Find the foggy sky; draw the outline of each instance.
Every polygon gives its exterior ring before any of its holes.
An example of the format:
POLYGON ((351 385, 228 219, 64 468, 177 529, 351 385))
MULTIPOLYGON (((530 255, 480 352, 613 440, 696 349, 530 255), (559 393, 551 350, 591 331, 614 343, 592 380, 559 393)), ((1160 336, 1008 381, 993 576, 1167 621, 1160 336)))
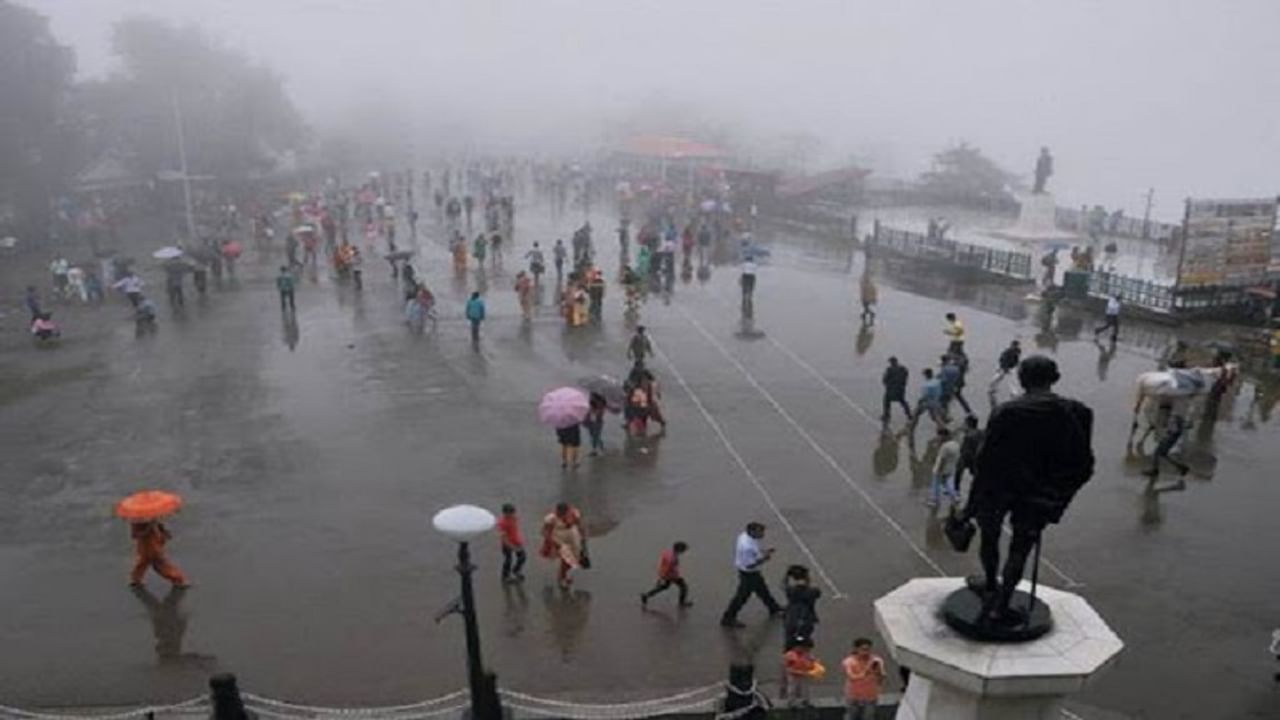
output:
POLYGON ((1028 176, 1040 145, 1052 147, 1058 170, 1050 185, 1062 204, 1101 203, 1139 214, 1147 187, 1156 187, 1156 216, 1177 219, 1185 196, 1262 196, 1280 193, 1280 0, 989 0, 880 1, 610 0, 29 0, 27 4, 49 16, 58 39, 76 47, 81 76, 100 75, 110 69, 109 31, 112 21, 132 12, 199 24, 216 37, 277 69, 309 122, 322 131, 374 113, 393 113, 417 143, 466 142, 505 147, 594 147, 606 120, 625 117, 640 106, 684 108, 747 139, 809 132, 824 141, 815 164, 838 165, 852 155, 870 162, 879 175, 907 177, 927 168, 927 156, 954 140, 969 140, 1015 172, 1028 176))

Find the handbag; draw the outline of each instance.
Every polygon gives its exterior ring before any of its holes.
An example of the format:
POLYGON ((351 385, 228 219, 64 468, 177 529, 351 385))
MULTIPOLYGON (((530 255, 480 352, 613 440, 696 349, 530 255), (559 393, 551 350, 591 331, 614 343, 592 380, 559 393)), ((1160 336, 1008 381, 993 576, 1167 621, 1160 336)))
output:
POLYGON ((592 564, 587 545, 584 538, 579 560, 579 564, 582 569, 590 569, 592 564))
POLYGON ((963 518, 953 510, 944 523, 944 533, 948 541, 955 551, 962 553, 966 552, 976 532, 976 525, 971 519, 963 518))

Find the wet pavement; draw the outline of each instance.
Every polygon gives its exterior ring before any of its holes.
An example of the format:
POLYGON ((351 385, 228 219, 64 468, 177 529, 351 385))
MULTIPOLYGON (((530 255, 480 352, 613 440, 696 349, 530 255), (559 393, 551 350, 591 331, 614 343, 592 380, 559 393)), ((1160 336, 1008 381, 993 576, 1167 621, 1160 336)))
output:
MULTIPOLYGON (((1186 452, 1196 470, 1184 492, 1151 493, 1125 453, 1135 375, 1150 368, 1164 330, 1133 326, 1114 355, 1092 343, 1088 319, 1064 315, 1057 337, 1043 334, 1015 291, 968 287, 901 272, 881 282, 879 322, 861 333, 856 323, 856 282, 842 267, 776 246, 774 261, 761 269, 753 328, 739 318, 735 268, 717 267, 706 283, 679 284, 669 304, 652 296, 641 315, 657 343, 669 432, 643 447, 625 447, 618 422, 607 423, 608 453, 567 474, 558 467, 553 434, 533 419, 542 392, 593 373, 622 374, 627 336, 618 289, 611 284, 603 328, 569 332, 549 306, 524 327, 511 289, 516 261, 509 255, 505 275, 487 275, 489 312, 479 353, 471 351, 460 308, 478 276, 454 281, 442 244, 424 238, 418 263, 441 299, 438 331, 417 337, 406 330, 385 265, 370 261, 362 294, 320 276, 299 285, 297 325, 281 321, 271 259, 243 263, 240 282, 175 316, 163 308, 158 335, 136 339, 123 304, 67 313, 67 339, 52 351, 6 343, 0 403, 4 503, 0 503, 0 702, 12 705, 102 705, 185 699, 201 692, 210 671, 231 670, 255 693, 319 704, 376 705, 434 697, 465 685, 463 634, 458 618, 431 619, 455 595, 454 547, 430 528, 430 515, 449 503, 517 504, 532 557, 523 586, 501 586, 496 538, 477 543, 477 589, 486 660, 511 690, 600 700, 652 696, 720 680, 732 658, 753 657, 772 679, 782 627, 749 604, 743 632, 724 633, 715 622, 733 590, 732 541, 747 520, 764 520, 779 554, 769 574, 774 582, 793 561, 811 565, 824 587, 817 653, 831 667, 855 635, 872 634, 871 601, 914 575, 970 573, 977 558, 951 553, 922 501, 931 464, 925 423, 915 446, 879 430, 880 372, 891 354, 917 371, 943 350, 942 314, 956 309, 967 323, 972 367, 970 401, 985 408, 980 389, 1009 338, 1051 346, 1066 377, 1060 388, 1095 407, 1098 473, 1046 541, 1042 582, 1085 594, 1128 644, 1119 664, 1079 697, 1083 706, 1148 717, 1265 717, 1280 711, 1266 652, 1280 586, 1271 551, 1280 545, 1280 487, 1269 481, 1278 458, 1275 388, 1246 380, 1186 452), (186 497, 169 551, 196 585, 177 597, 152 576, 149 595, 135 595, 125 585, 130 549, 126 528, 109 514, 116 498, 149 485, 171 488, 186 497), (539 518, 562 498, 579 505, 588 521, 594 565, 568 594, 555 589, 552 571, 536 554, 539 518), (691 544, 683 565, 696 606, 678 613, 671 593, 640 609, 637 594, 651 584, 659 551, 677 539, 691 544)), ((577 223, 530 211, 516 215, 520 250, 567 236, 577 223)), ((615 257, 611 223, 596 217, 597 246, 615 257)), ((821 692, 839 693, 833 675, 821 692)))

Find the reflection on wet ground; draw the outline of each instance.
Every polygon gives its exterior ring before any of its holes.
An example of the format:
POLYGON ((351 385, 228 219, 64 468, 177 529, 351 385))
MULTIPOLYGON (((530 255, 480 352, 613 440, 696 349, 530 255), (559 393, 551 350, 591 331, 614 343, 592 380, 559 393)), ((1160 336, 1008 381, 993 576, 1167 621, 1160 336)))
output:
MULTIPOLYGON (((967 323, 974 377, 984 384, 1009 338, 1054 355, 1064 370, 1061 390, 1095 406, 1098 474, 1046 542, 1045 583, 1074 588, 1089 598, 1129 644, 1124 660, 1081 698, 1087 704, 1150 717, 1245 716, 1272 698, 1264 647, 1280 586, 1269 553, 1280 544, 1280 486, 1262 481, 1280 457, 1272 414, 1280 392, 1274 378, 1249 374, 1209 416, 1196 418, 1181 455, 1194 469, 1181 488, 1172 475, 1150 484, 1141 474, 1154 444, 1126 451, 1135 376, 1153 366, 1171 331, 1133 323, 1115 347, 1093 341, 1092 318, 1066 311, 1044 324, 1017 288, 955 287, 942 278, 885 273, 875 324, 858 322, 856 273, 797 261, 780 245, 762 268, 750 313, 742 313, 734 266, 704 266, 676 285, 668 299, 651 295, 639 315, 663 352, 656 365, 671 426, 664 435, 628 441, 610 415, 604 455, 561 473, 551 432, 536 424, 533 410, 542 392, 584 376, 625 373, 627 326, 616 284, 610 284, 604 327, 568 330, 557 313, 555 283, 545 283, 533 322, 522 323, 511 286, 516 265, 455 277, 441 243, 424 233, 415 263, 439 296, 439 325, 419 335, 404 326, 401 290, 382 272, 370 272, 361 291, 335 284, 323 269, 299 285, 296 316, 280 316, 267 262, 242 264, 239 278, 139 340, 117 306, 92 343, 70 340, 54 353, 5 352, 15 378, 0 386, 3 493, 0 509, 0 635, 9 651, 0 657, 8 704, 109 704, 180 699, 202 692, 207 671, 232 669, 255 692, 317 703, 365 705, 412 701, 454 690, 465 683, 461 630, 430 616, 457 591, 451 546, 428 529, 431 512, 453 502, 517 505, 531 553, 524 585, 500 584, 496 540, 476 542, 477 591, 487 659, 506 686, 522 691, 608 698, 611 692, 651 694, 720 680, 730 660, 749 658, 774 672, 782 629, 748 608, 745 631, 724 634, 714 622, 732 590, 731 541, 747 520, 765 520, 782 563, 820 564, 826 590, 817 651, 830 668, 856 634, 872 634, 871 601, 912 576, 971 572, 975 560, 947 550, 936 519, 922 504, 937 445, 929 422, 906 434, 899 408, 887 432, 880 424, 881 372, 892 354, 912 369, 912 386, 943 348, 942 313, 957 310, 967 323), (108 515, 113 500, 142 486, 168 487, 187 498, 169 550, 197 583, 186 595, 127 592, 128 532, 108 515), (555 588, 551 565, 536 556, 540 518, 562 498, 583 509, 595 563, 568 593, 555 588), (691 545, 684 566, 696 605, 684 613, 660 603, 642 612, 636 595, 651 584, 658 553, 678 539, 691 545), (484 283, 488 308, 478 353, 471 350, 461 304, 484 283), (1195 683, 1194 695, 1167 693, 1164 688, 1195 683)), ((552 239, 565 230, 531 210, 520 242, 552 239)), ((839 693, 833 678, 820 691, 839 693)))

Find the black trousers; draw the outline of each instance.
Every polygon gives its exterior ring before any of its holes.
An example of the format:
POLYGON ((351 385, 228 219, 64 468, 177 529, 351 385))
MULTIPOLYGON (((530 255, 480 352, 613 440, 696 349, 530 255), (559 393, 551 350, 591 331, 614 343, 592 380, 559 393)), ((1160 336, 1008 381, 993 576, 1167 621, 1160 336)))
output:
POLYGON ((282 290, 280 293, 280 302, 282 311, 286 310, 286 305, 289 310, 297 311, 296 309, 293 290, 282 290))
POLYGON ((883 398, 883 406, 882 419, 887 421, 890 416, 891 406, 896 403, 901 405, 909 421, 912 417, 912 411, 904 396, 899 393, 896 394, 886 393, 883 398))
POLYGON ((757 571, 749 572, 738 570, 739 581, 737 589, 729 605, 722 616, 722 621, 736 621, 738 613, 746 603, 752 594, 756 595, 765 605, 770 613, 780 612, 782 608, 772 595, 761 573, 757 571))
POLYGON ((522 570, 527 559, 527 552, 522 548, 511 548, 504 545, 501 549, 503 555, 502 578, 506 579, 512 576, 521 574, 522 570))
POLYGON ((646 600, 665 591, 674 585, 678 588, 679 598, 679 603, 684 604, 687 602, 689 590, 686 581, 682 578, 660 579, 652 589, 644 593, 646 600))
POLYGON ((1102 326, 1096 327, 1094 331, 1095 336, 1103 332, 1108 329, 1111 329, 1111 336, 1114 340, 1117 337, 1120 330, 1120 319, 1118 315, 1107 315, 1102 326))

